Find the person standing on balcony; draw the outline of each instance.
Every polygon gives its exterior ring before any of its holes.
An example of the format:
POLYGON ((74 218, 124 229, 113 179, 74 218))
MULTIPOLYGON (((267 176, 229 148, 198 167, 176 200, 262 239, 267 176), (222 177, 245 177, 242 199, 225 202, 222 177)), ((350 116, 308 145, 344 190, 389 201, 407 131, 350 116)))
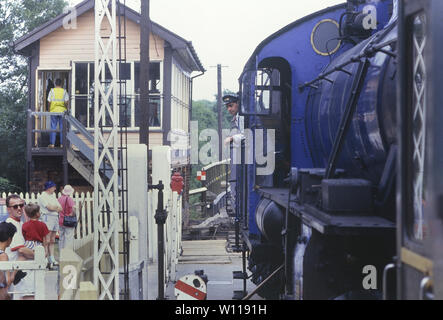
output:
POLYGON ((41 220, 46 223, 48 230, 50 231, 45 242, 47 246, 44 251, 48 252, 48 266, 51 270, 53 267, 58 265, 58 263, 55 259, 54 254, 54 249, 56 234, 59 229, 59 213, 63 210, 55 195, 56 185, 53 181, 47 181, 44 186, 44 191, 38 198, 38 202, 42 214, 41 216, 41 220))
MULTIPOLYGON (((62 86, 62 80, 58 78, 55 82, 55 87, 50 90, 47 101, 50 102, 50 112, 58 113, 62 113, 67 111, 69 102, 69 96, 66 90, 62 86)), ((56 130, 58 125, 60 129, 60 147, 62 147, 63 141, 63 136, 62 132, 63 128, 63 117, 60 115, 52 115, 51 118, 51 130, 56 130)), ((56 132, 50 132, 50 144, 47 146, 50 148, 54 148, 56 139, 56 132)))

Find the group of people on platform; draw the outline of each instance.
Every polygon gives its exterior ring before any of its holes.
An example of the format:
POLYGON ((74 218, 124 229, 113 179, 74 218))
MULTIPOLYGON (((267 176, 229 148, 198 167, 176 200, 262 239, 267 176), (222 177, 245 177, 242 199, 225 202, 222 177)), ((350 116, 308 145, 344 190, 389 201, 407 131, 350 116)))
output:
MULTIPOLYGON (((33 260, 36 246, 44 246, 48 270, 52 270, 59 264, 55 258, 55 243, 57 231, 59 233, 59 252, 64 248, 72 248, 75 228, 64 225, 65 216, 76 216, 75 202, 72 197, 74 190, 69 184, 62 189, 62 195, 57 199, 55 194, 56 184, 51 181, 47 181, 44 186, 44 190, 35 203, 26 204, 24 200, 17 194, 11 194, 6 199, 8 218, 0 224, 0 261, 22 261, 33 260)), ((0 270, 0 300, 6 300, 11 299, 11 293, 14 299, 33 299, 35 293, 34 272, 30 271, 26 272, 21 270, 7 271, 0 270)))

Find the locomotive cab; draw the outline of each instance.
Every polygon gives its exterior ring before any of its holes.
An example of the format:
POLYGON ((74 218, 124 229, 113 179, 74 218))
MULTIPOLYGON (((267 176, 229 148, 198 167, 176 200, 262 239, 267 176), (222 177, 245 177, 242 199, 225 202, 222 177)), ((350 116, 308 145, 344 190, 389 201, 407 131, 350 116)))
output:
MULTIPOLYGON (((285 59, 277 57, 272 57, 261 61, 256 70, 246 71, 241 78, 241 109, 240 113, 245 117, 250 129, 255 132, 258 129, 263 131, 263 140, 267 142, 267 134, 271 129, 275 134, 275 144, 271 149, 267 143, 263 144, 263 152, 266 157, 268 152, 274 152, 275 158, 274 170, 271 174, 265 175, 255 173, 255 185, 258 187, 284 187, 283 179, 287 177, 290 167, 290 145, 288 137, 290 136, 291 120, 291 70, 289 64, 285 59)), ((257 140, 262 137, 260 133, 260 137, 255 136, 257 140)), ((260 164, 258 164, 256 170, 260 168, 260 164)))

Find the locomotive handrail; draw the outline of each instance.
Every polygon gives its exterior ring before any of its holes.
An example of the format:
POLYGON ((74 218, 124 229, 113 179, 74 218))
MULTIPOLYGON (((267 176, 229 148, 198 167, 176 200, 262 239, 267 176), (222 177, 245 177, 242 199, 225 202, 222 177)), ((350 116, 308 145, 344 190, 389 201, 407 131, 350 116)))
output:
POLYGON ((386 265, 383 271, 382 288, 383 301, 388 299, 387 286, 387 281, 388 271, 395 268, 397 266, 393 263, 389 263, 391 264, 386 265))
POLYGON ((311 87, 318 88, 314 84, 321 80, 326 80, 331 81, 325 77, 329 75, 335 72, 343 72, 349 75, 353 74, 343 68, 347 66, 352 63, 360 62, 362 58, 367 58, 373 56, 376 52, 380 52, 396 57, 396 53, 384 49, 382 49, 398 41, 396 39, 392 39, 377 45, 371 45, 366 48, 363 52, 357 55, 352 57, 347 61, 341 64, 326 72, 321 74, 313 80, 305 83, 299 86, 299 91, 303 91, 307 87, 311 87))
POLYGON ((427 276, 423 278, 420 283, 419 300, 425 300, 425 298, 430 299, 428 300, 433 300, 433 294, 429 292, 428 294, 426 291, 426 290, 430 288, 432 285, 432 278, 428 276, 427 276))
POLYGON ((345 110, 341 119, 339 126, 338 131, 334 140, 332 150, 329 157, 327 166, 325 174, 325 179, 329 179, 334 176, 335 169, 337 158, 342 148, 344 138, 348 131, 358 100, 359 99, 370 63, 368 59, 363 60, 365 61, 359 64, 357 72, 358 76, 354 80, 352 87, 351 94, 345 107, 345 110))

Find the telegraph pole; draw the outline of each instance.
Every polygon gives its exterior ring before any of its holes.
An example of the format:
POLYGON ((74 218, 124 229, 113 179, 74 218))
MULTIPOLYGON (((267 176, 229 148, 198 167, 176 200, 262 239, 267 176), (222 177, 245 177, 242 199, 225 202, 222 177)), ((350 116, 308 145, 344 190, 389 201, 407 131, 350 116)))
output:
MULTIPOLYGON (((222 81, 221 68, 224 67, 228 67, 226 66, 222 66, 221 64, 217 64, 217 91, 218 89, 217 98, 218 121, 218 126, 219 148, 219 161, 221 161, 223 156, 222 147, 223 149, 222 132, 222 81)), ((210 67, 214 67, 216 66, 212 66, 210 67)))
MULTIPOLYGON (((147 144, 148 156, 149 154, 149 62, 150 64, 149 54, 150 21, 149 12, 149 0, 141 0, 141 11, 140 34, 140 76, 139 80, 140 88, 140 107, 142 120, 140 121, 139 140, 140 144, 147 144)), ((149 156, 148 157, 148 163, 149 161, 149 156)))
POLYGON ((219 147, 219 161, 223 160, 222 159, 222 150, 223 145, 222 136, 222 89, 221 68, 221 64, 217 64, 217 76, 218 94, 217 99, 218 119, 218 127, 219 147))

